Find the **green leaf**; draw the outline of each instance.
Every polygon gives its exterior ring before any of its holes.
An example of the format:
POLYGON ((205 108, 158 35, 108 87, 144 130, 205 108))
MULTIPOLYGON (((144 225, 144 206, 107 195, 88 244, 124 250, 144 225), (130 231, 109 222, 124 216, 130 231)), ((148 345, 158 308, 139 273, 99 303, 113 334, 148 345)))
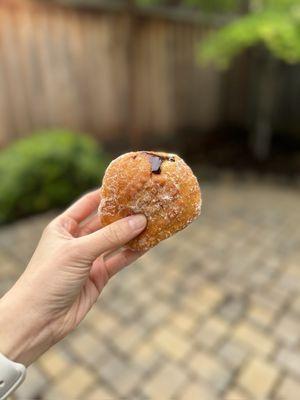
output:
POLYGON ((227 68, 236 56, 246 49, 260 43, 264 45, 274 56, 288 63, 296 63, 300 61, 300 7, 298 1, 292 0, 271 0, 263 2, 264 7, 257 11, 253 12, 230 23, 218 31, 213 33, 199 45, 199 60, 202 62, 213 62, 221 68, 227 68))

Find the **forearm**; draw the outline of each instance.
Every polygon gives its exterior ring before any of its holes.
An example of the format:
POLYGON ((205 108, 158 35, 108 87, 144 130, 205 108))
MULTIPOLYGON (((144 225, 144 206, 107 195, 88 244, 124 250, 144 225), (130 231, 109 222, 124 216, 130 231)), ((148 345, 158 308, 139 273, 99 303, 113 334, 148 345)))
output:
POLYGON ((23 364, 27 366, 29 365, 52 345, 53 341, 51 337, 51 331, 43 319, 31 305, 24 293, 16 291, 13 289, 0 299, 0 352, 8 358, 12 360, 23 364))

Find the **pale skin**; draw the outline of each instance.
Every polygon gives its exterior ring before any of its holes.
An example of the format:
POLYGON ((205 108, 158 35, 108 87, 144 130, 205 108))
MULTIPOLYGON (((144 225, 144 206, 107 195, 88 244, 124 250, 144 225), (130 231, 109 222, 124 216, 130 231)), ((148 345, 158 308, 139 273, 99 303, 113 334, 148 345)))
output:
POLYGON ((130 240, 138 235, 145 229, 147 221, 143 215, 135 215, 118 221, 102 229, 99 220, 95 212, 99 204, 99 191, 94 191, 84 196, 51 222, 45 229, 32 258, 24 272, 13 287, 0 300, 0 352, 12 360, 22 363, 27 366, 32 363, 46 351, 76 328, 86 315, 98 298, 101 292, 111 277, 119 271, 139 258, 143 253, 131 251, 122 247, 130 240))

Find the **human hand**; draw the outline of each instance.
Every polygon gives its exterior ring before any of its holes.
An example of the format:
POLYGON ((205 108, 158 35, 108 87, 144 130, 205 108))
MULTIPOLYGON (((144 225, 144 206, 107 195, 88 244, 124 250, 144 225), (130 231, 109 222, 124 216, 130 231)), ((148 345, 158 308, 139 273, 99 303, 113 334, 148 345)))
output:
POLYGON ((111 277, 124 267, 130 264, 143 254, 121 247, 144 230, 146 226, 146 218, 141 215, 137 215, 125 218, 101 229, 98 216, 93 215, 99 204, 99 190, 87 194, 56 218, 46 227, 36 250, 27 268, 14 286, 0 301, 0 351, 11 359, 28 365, 32 362, 50 347, 76 328, 96 301, 103 288, 111 277))

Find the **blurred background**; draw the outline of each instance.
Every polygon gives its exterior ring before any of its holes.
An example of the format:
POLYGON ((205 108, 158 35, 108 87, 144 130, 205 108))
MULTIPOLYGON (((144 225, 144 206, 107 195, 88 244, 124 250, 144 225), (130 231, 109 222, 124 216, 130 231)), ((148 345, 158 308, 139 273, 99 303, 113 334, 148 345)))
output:
POLYGON ((64 207, 86 191, 99 186, 108 161, 122 152, 141 149, 177 152, 187 160, 199 178, 203 194, 202 217, 185 230, 159 245, 133 266, 114 278, 79 329, 48 352, 29 369, 26 381, 12 398, 19 399, 196 399, 298 399, 300 391, 300 178, 300 1, 294 0, 0 0, 0 295, 4 294, 23 271, 46 224, 64 207))

